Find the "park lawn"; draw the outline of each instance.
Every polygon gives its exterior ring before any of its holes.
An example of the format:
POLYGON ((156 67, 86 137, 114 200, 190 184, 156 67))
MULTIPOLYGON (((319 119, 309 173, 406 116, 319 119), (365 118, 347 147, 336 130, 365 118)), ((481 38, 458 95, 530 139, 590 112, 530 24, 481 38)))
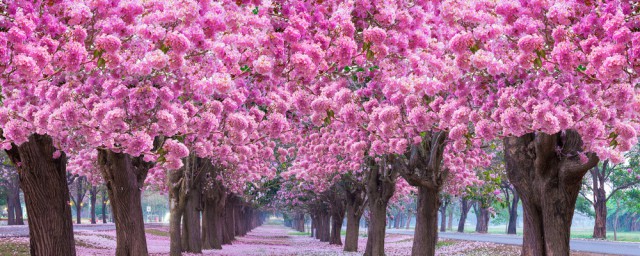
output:
MULTIPOLYGON (((633 232, 618 232, 617 237, 617 241, 630 242, 640 242, 640 231, 635 231, 633 232)), ((592 234, 593 230, 589 228, 574 228, 571 232, 571 238, 588 239, 592 239, 592 234)), ((506 234, 505 227, 489 227, 489 234, 506 234)), ((613 238, 613 231, 608 231, 606 240, 610 241, 614 241, 613 238)), ((522 235, 522 228, 517 229, 517 234, 522 235)), ((469 230, 469 232, 473 232, 473 228, 467 228, 465 231, 469 230)))

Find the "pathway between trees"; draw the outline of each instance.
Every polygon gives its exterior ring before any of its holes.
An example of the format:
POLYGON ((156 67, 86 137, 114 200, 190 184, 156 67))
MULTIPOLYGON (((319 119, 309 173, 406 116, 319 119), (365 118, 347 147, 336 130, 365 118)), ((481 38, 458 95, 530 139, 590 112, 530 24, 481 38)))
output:
MULTIPOLYGON (((640 255, 640 243, 622 242, 616 242, 580 239, 571 239, 570 244, 572 251, 576 251, 596 253, 616 254, 621 255, 640 255)), ((522 245, 522 236, 516 235, 481 234, 458 233, 448 232, 439 232, 439 238, 460 240, 486 242, 514 245, 522 245)), ((414 230, 387 230, 387 233, 413 235, 414 230)))

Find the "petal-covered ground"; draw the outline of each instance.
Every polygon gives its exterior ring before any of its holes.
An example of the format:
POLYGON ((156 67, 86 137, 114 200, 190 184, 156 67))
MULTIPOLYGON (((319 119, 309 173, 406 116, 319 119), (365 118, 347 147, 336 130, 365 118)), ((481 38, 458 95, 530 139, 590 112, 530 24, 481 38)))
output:
MULTIPOLYGON (((331 255, 362 255, 366 242, 366 237, 359 237, 359 253, 347 253, 342 251, 342 246, 330 245, 310 237, 306 234, 297 232, 285 227, 276 225, 265 225, 255 229, 244 237, 239 237, 230 245, 225 245, 222 250, 206 250, 201 254, 183 254, 187 255, 254 256, 272 255, 277 256, 302 255, 326 256, 331 255)), ((437 255, 470 255, 474 256, 485 255, 520 255, 519 247, 482 242, 473 242, 448 240, 438 242, 437 255)), ((77 251, 78 255, 114 255, 116 246, 115 237, 115 231, 80 231, 75 233, 77 251)), ((147 229, 147 239, 148 247, 150 255, 168 255, 169 249, 169 240, 167 228, 147 229)), ((410 255, 412 242, 412 236, 406 235, 391 234, 386 237, 385 249, 388 255, 410 255)), ((28 238, 1 238, 0 243, 0 255, 28 255, 28 238)), ((588 256, 595 256, 595 254, 574 253, 571 255, 588 256)))

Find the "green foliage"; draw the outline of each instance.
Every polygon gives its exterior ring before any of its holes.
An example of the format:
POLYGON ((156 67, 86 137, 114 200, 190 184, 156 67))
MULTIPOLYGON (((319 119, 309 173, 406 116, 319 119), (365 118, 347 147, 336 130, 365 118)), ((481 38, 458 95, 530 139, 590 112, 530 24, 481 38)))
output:
POLYGON ((595 213, 593 207, 589 201, 588 201, 583 197, 578 197, 577 201, 576 202, 576 210, 586 215, 591 217, 595 217, 595 213))

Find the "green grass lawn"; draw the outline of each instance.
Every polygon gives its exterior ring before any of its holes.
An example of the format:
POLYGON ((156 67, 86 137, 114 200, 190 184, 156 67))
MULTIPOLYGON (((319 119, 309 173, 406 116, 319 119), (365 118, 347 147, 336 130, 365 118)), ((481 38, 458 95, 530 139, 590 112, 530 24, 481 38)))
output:
MULTIPOLYGON (((636 231, 637 232, 618 232, 617 237, 617 241, 636 242, 640 242, 640 232, 636 231)), ((589 228, 573 228, 571 232, 571 238, 575 238, 588 239, 592 238, 592 234, 593 230, 589 228)), ((489 234, 505 234, 506 232, 504 227, 489 227, 489 234)), ((613 231, 607 231, 607 240, 613 241, 613 231)), ((473 232, 474 227, 466 227, 465 231, 469 232, 473 232)), ((517 229, 517 234, 522 235, 522 228, 517 229)))
POLYGON ((168 237, 170 235, 169 232, 161 230, 155 229, 146 229, 145 232, 149 234, 160 236, 166 236, 168 237))

